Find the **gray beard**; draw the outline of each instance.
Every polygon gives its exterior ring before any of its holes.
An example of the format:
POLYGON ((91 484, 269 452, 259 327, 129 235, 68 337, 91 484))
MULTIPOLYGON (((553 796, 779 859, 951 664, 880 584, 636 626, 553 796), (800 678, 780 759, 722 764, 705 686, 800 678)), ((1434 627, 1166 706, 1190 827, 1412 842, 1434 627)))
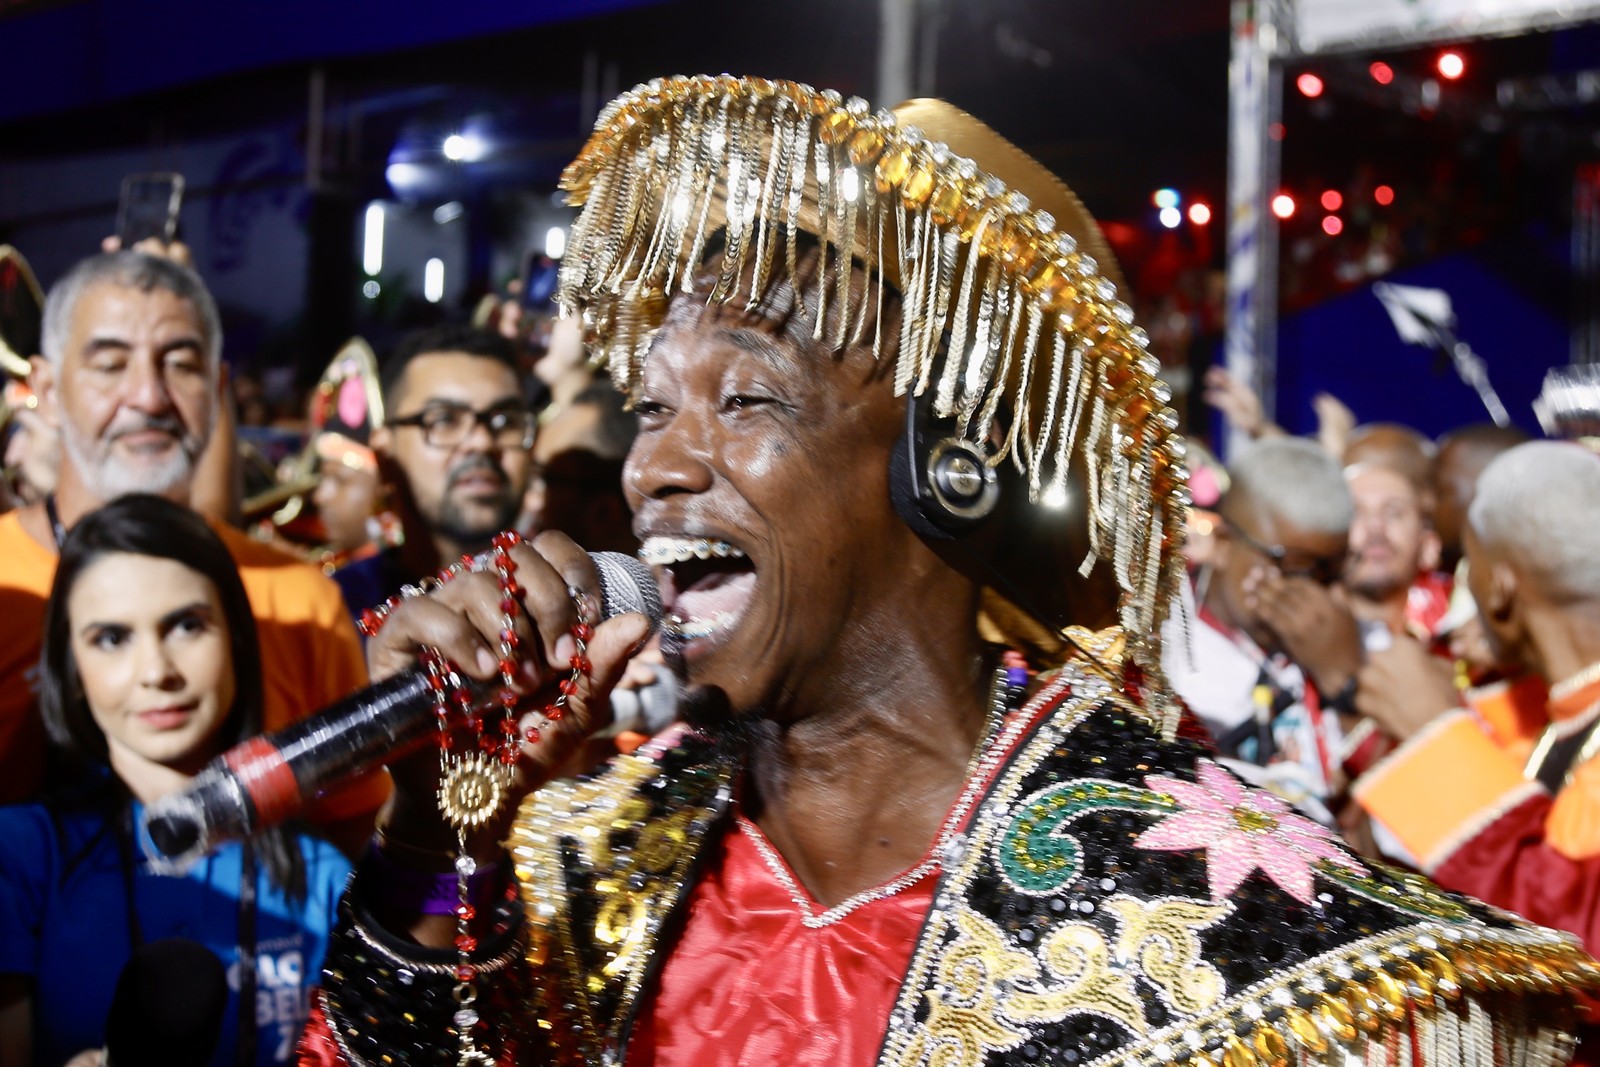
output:
POLYGON ((134 465, 126 463, 105 447, 103 455, 95 456, 87 442, 83 441, 72 424, 63 422, 61 437, 64 451, 87 490, 98 501, 107 502, 132 493, 148 493, 167 496, 180 489, 186 490, 192 481, 198 457, 205 441, 186 435, 179 438, 179 449, 159 461, 134 465))

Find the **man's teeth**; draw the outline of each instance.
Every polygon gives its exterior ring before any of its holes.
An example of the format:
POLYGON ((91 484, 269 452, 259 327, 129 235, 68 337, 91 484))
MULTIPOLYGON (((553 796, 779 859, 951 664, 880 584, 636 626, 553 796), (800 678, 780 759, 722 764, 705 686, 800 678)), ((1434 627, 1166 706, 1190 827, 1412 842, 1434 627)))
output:
POLYGON ((700 538, 696 539, 665 537, 650 537, 642 544, 638 552, 639 558, 648 565, 657 566, 683 562, 697 558, 703 560, 718 558, 745 558, 745 552, 724 541, 700 538))
POLYGON ((723 612, 710 619, 700 619, 686 620, 676 615, 668 615, 662 622, 662 630, 669 635, 688 640, 692 640, 708 636, 737 620, 735 613, 723 612))

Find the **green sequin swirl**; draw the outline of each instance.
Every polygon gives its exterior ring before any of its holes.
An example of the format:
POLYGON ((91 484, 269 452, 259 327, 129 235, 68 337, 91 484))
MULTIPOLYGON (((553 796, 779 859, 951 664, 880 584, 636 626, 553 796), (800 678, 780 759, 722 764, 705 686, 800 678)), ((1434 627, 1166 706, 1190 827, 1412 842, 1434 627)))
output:
POLYGON ((1050 787, 1023 800, 998 840, 996 857, 1004 878, 1018 891, 1030 894, 1052 893, 1071 882, 1080 874, 1082 849, 1076 838, 1064 832, 1064 827, 1085 814, 1106 811, 1161 813, 1175 811, 1176 805, 1171 796, 1111 781, 1088 779, 1050 787))

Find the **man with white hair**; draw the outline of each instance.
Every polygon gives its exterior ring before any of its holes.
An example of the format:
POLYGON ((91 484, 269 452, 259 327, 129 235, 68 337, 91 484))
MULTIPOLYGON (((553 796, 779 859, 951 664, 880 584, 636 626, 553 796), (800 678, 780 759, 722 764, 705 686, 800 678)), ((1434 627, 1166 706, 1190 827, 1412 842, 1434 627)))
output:
POLYGON ((1359 803, 1398 837, 1438 883, 1584 937, 1592 951, 1600 942, 1600 869, 1600 803, 1600 650, 1600 458, 1578 445, 1537 441, 1516 447, 1493 462, 1481 476, 1464 533, 1470 586, 1495 652, 1503 662, 1519 664, 1552 680, 1546 727, 1525 764, 1500 747, 1436 672, 1391 681, 1392 700, 1363 685, 1361 707, 1397 736, 1415 733, 1395 754, 1356 783, 1359 803), (1417 731, 1417 719, 1432 720, 1417 731))
MULTIPOLYGON (((0 803, 24 800, 42 784, 45 745, 30 683, 38 654, 43 613, 64 532, 84 515, 126 492, 150 492, 189 505, 197 464, 216 419, 222 336, 216 305, 198 276, 172 259, 137 252, 116 252, 82 259, 52 288, 45 305, 40 356, 33 357, 31 377, 43 418, 60 430, 64 452, 56 491, 44 500, 0 517, 0 701, 0 803)), ((264 662, 265 725, 272 730, 307 715, 363 683, 365 671, 357 639, 336 586, 314 569, 220 524, 217 528, 237 563, 255 614, 264 662)), ((380 805, 386 787, 378 780, 339 797, 319 813, 323 818, 359 820, 380 805)))
POLYGON ((1230 487, 1221 503, 1213 557, 1195 574, 1194 591, 1199 623, 1192 636, 1192 657, 1183 639, 1169 640, 1165 666, 1175 690, 1206 726, 1224 755, 1268 768, 1264 775, 1278 793, 1313 810, 1339 792, 1343 777, 1340 767, 1344 736, 1334 698, 1346 699, 1364 657, 1360 630, 1337 585, 1343 570, 1353 509, 1350 494, 1337 463, 1311 440, 1271 436, 1254 443, 1229 465, 1230 487))

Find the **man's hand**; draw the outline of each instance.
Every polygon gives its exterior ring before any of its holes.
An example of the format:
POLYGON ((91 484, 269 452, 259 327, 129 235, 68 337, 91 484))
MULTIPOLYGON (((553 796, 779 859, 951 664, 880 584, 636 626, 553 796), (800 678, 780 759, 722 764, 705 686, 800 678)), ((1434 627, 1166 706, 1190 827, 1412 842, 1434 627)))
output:
POLYGON ((1327 392, 1319 392, 1313 398, 1312 403, 1318 421, 1317 438, 1320 445, 1337 460, 1342 459, 1350 435, 1357 423, 1353 411, 1337 397, 1327 392))
POLYGON ((1374 719, 1385 732, 1401 742, 1413 736, 1437 716, 1463 703, 1454 683, 1451 665, 1432 654, 1419 642, 1407 636, 1397 636, 1389 649, 1373 654, 1359 673, 1355 706, 1360 713, 1374 719))
POLYGON ((1213 366, 1205 373, 1203 397, 1206 403, 1220 412, 1234 428, 1253 439, 1283 431, 1265 418, 1261 400, 1250 386, 1221 366, 1213 366))
MULTIPOLYGON (((152 236, 138 242, 133 246, 133 251, 169 259, 185 267, 193 269, 193 259, 189 248, 183 241, 164 242, 152 236)), ((119 251, 122 246, 120 237, 113 235, 102 239, 101 246, 103 252, 112 253, 119 251)))
POLYGON ((1285 577, 1272 568, 1256 568, 1244 582, 1245 606, 1276 636, 1284 652, 1310 676, 1321 694, 1336 694, 1354 677, 1364 661, 1364 650, 1359 625, 1338 588, 1328 589, 1305 577, 1285 577))
MULTIPOLYGON (((554 701, 559 683, 570 675, 577 643, 569 631, 580 618, 569 588, 578 590, 591 622, 599 612, 599 581, 589 555, 561 533, 546 533, 510 551, 516 566, 515 579, 523 590, 512 626, 520 642, 517 689, 535 697, 523 706, 535 709, 554 701)), ((501 591, 493 572, 462 573, 430 596, 408 599, 397 606, 367 648, 371 678, 376 682, 416 665, 421 649, 432 646, 469 678, 496 684, 502 624, 501 591)), ((649 622, 635 613, 596 623, 586 651, 593 669, 569 698, 563 718, 545 727, 537 709, 524 715, 519 727, 540 726, 539 742, 524 742, 515 782, 501 811, 510 813, 522 797, 546 782, 598 725, 609 706, 608 695, 624 672, 631 654, 648 633, 649 622)), ((437 753, 429 747, 390 766, 396 788, 386 829, 397 838, 419 847, 434 848, 452 840, 434 804, 438 765, 437 753)), ((496 849, 499 837, 481 842, 484 850, 496 849)))

